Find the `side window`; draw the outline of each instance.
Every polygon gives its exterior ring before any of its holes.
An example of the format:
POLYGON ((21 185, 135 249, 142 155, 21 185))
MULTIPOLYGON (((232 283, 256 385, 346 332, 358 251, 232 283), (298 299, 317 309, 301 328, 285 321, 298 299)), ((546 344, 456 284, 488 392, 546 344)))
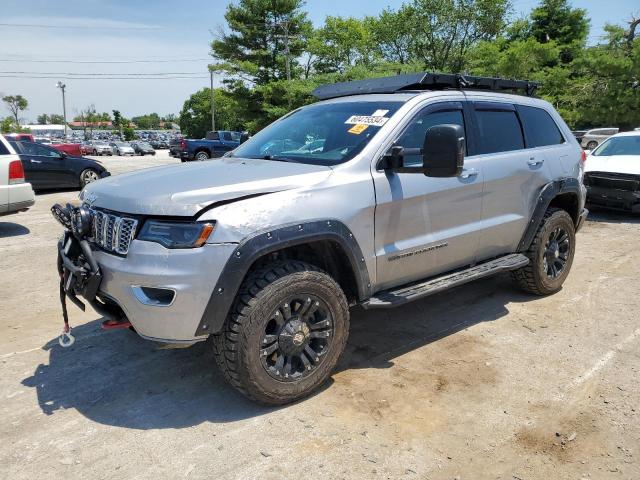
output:
POLYGON ((44 147, 41 146, 37 144, 34 144, 34 155, 49 157, 58 158, 61 156, 57 151, 44 147))
POLYGON ((524 142, 521 127, 515 111, 487 110, 477 110, 476 115, 480 136, 479 154, 483 154, 505 152, 524 149, 524 142))
MULTIPOLYGON (((1 140, 0 142, 0 155, 7 155, 9 154, 9 150, 8 150, 5 145, 1 140)), ((15 151, 15 148, 14 149, 15 151)))
POLYGON ((232 137, 230 132, 223 132, 223 140, 226 141, 232 141, 232 137))
MULTIPOLYGON (((462 110, 451 110, 447 111, 440 111, 422 114, 418 114, 411 122, 396 143, 396 144, 406 148, 422 148, 427 130, 431 127, 442 124, 456 124, 464 127, 464 122, 462 110)), ((422 157, 419 155, 408 155, 404 157, 404 166, 419 165, 422 163, 422 157)))
POLYGON ((544 146, 562 144, 565 140, 552 117, 544 110, 539 108, 526 106, 518 106, 518 110, 525 132, 528 147, 540 147, 544 146))

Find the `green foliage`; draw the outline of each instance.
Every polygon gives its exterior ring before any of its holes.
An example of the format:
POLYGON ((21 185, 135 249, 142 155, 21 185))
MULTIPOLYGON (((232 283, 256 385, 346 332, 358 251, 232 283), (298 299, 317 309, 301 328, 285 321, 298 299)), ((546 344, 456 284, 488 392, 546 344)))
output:
POLYGON ((131 127, 127 126, 122 129, 122 130, 125 142, 126 141, 130 141, 134 140, 135 136, 135 132, 133 128, 131 127))
POLYGON ((136 124, 139 129, 147 130, 150 129, 159 129, 161 120, 160 116, 156 113, 152 113, 150 114, 132 117, 131 121, 136 124))
POLYGON ((19 113, 27 109, 28 105, 28 100, 21 95, 8 95, 2 97, 2 100, 5 104, 14 117, 15 121, 15 124, 19 126, 19 113))
POLYGON ((58 125, 63 124, 64 122, 63 116, 58 114, 41 114, 37 116, 37 124, 41 125, 45 125, 49 124, 58 125))
MULTIPOLYGON (((211 131, 211 90, 207 87, 193 94, 185 102, 179 117, 179 123, 183 134, 191 138, 204 138, 207 131, 211 131)), ((214 89, 215 100, 215 121, 217 130, 240 130, 247 117, 240 118, 239 100, 227 90, 221 89, 214 89)), ((245 108, 247 100, 244 98, 245 108)))
POLYGON ((30 133, 31 129, 21 127, 20 125, 16 124, 14 119, 11 117, 6 117, 0 121, 0 133, 30 133))
POLYGON ((311 24, 302 8, 304 2, 300 0, 240 0, 237 4, 233 3, 228 5, 225 17, 230 31, 222 33, 219 38, 212 42, 212 53, 217 62, 213 65, 214 70, 261 85, 286 77, 285 36, 288 37, 288 46, 292 63, 292 70, 299 71, 298 59, 305 50, 305 38, 312 30, 311 24))
MULTIPOLYGON (((227 7, 225 18, 229 26, 212 44, 213 70, 227 75, 223 87, 216 90, 216 126, 220 129, 247 130, 254 133, 290 110, 314 101, 311 91, 320 84, 421 71, 467 72, 472 74, 536 80, 542 83, 539 95, 553 104, 569 124, 575 127, 618 126, 625 128, 640 126, 640 54, 635 32, 638 22, 629 29, 613 26, 606 26, 607 37, 598 45, 586 46, 590 23, 585 10, 572 7, 568 0, 542 0, 526 17, 509 20, 510 0, 408 0, 396 10, 387 8, 378 15, 362 19, 328 16, 323 24, 314 30, 303 10, 303 0, 238 0, 227 7), (286 81, 286 37, 289 41, 292 80, 286 81)), ((187 136, 202 137, 210 128, 210 89, 204 89, 192 95, 185 103, 180 115, 180 125, 187 136)))

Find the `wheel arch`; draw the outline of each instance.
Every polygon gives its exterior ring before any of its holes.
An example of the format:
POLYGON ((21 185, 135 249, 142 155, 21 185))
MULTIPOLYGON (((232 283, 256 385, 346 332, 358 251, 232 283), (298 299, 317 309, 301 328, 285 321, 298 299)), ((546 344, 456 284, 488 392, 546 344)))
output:
POLYGON ((316 266, 331 275, 341 287, 350 301, 357 302, 365 300, 370 296, 371 286, 370 279, 361 249, 351 231, 342 223, 336 220, 320 220, 312 222, 298 223, 260 232, 248 238, 238 245, 224 267, 213 290, 195 334, 199 336, 219 332, 225 320, 243 281, 252 270, 272 261, 283 259, 294 259, 301 260, 316 266))
POLYGON ((194 158, 198 153, 203 152, 207 153, 211 159, 212 154, 210 149, 208 147, 204 146, 198 146, 194 151, 194 158))
POLYGON ((531 244, 547 209, 551 207, 559 208, 566 211, 570 215, 577 230, 580 226, 584 204, 581 192, 581 185, 578 178, 568 177, 553 181, 545 185, 541 190, 535 207, 526 230, 518 246, 518 252, 523 252, 527 250, 531 244))

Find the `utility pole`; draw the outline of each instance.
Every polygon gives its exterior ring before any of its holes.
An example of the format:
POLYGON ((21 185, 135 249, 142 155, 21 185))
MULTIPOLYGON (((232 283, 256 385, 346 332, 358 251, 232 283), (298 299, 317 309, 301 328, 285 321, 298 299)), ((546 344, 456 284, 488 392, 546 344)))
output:
POLYGON ((56 85, 57 87, 61 89, 62 94, 63 112, 64 130, 64 134, 65 140, 67 137, 67 127, 66 108, 65 91, 66 85, 59 81, 58 81, 56 85))
POLYGON ((215 99, 213 83, 213 70, 210 69, 210 79, 211 101, 211 128, 214 133, 216 131, 215 126, 215 99))

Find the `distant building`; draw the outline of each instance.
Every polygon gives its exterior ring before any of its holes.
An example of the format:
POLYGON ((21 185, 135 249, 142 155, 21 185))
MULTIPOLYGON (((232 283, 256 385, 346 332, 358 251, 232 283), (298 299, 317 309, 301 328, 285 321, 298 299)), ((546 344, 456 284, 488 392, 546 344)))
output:
POLYGON ((64 125, 46 124, 48 125, 22 125, 23 128, 28 128, 34 136, 64 136, 64 125))

